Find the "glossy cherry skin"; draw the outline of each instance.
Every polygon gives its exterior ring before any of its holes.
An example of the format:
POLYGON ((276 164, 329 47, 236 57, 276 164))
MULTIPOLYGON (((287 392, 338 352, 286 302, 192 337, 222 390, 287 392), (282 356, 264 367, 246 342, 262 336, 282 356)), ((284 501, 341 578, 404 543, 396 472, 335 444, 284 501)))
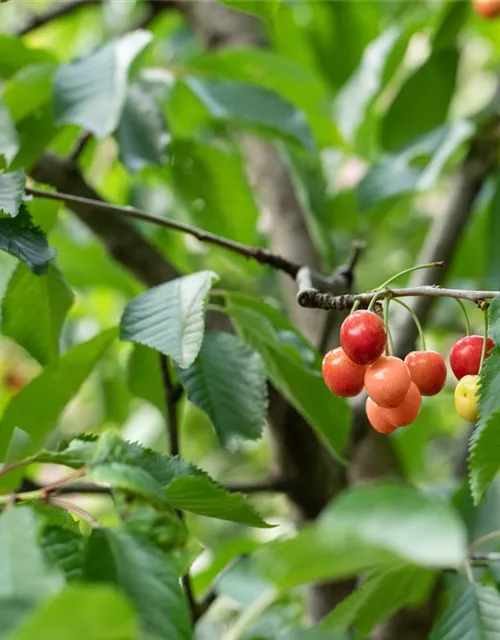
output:
POLYGON ((383 408, 394 408, 400 405, 403 401, 410 387, 411 379, 407 365, 401 359, 391 356, 383 356, 367 369, 364 381, 367 393, 376 404, 383 408))
POLYGON ((361 310, 353 313, 348 316, 343 323, 340 330, 340 342, 342 347, 349 358, 357 364, 362 365, 370 364, 376 361, 384 351, 386 344, 387 336, 384 324, 380 317, 376 314, 370 311, 361 310))
POLYGON ((412 381, 416 384, 422 395, 429 396, 433 396, 439 393, 443 388, 445 384, 447 375, 447 370, 445 361, 441 354, 436 351, 415 351, 408 354, 404 361, 409 370, 412 381))
POLYGON ((480 16, 487 19, 492 19, 500 15, 500 0, 473 0, 473 6, 476 13, 480 16))
POLYGON ((463 419, 473 423, 477 421, 479 417, 479 408, 478 404, 479 400, 478 394, 479 380, 479 375, 466 375, 457 384, 454 395, 455 407, 459 416, 463 419))
POLYGON ((323 359, 322 368, 323 379, 330 390, 335 394, 342 397, 352 397, 356 396, 362 391, 364 384, 364 378, 366 367, 358 365, 349 359, 341 347, 339 347, 328 352, 323 359))
MULTIPOLYGON (((450 365, 454 374, 458 380, 467 375, 477 375, 479 372, 483 342, 483 337, 478 335, 473 335, 464 337, 457 341, 453 346, 450 352, 450 365)), ((490 351, 495 345, 492 339, 488 336, 487 345, 487 352, 486 357, 488 357, 490 351)))
POLYGON ((411 382, 410 387, 403 401, 398 407, 391 409, 381 409, 382 416, 390 423, 398 427, 408 426, 414 422, 419 414, 422 402, 422 397, 417 385, 413 382, 411 382))
POLYGON ((372 427, 378 432, 384 434, 389 434, 395 431, 397 427, 389 422, 382 413, 383 409, 376 405, 371 398, 368 397, 365 408, 367 417, 372 427))

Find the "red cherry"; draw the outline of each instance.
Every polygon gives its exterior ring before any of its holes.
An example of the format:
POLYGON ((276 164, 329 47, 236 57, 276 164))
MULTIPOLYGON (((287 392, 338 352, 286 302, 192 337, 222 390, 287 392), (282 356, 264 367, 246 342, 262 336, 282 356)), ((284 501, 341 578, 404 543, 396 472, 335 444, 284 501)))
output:
POLYGON ((411 379, 409 371, 406 365, 401 359, 391 356, 383 356, 367 369, 364 380, 367 393, 378 406, 385 408, 394 408, 399 406, 403 401, 410 387, 411 379))
POLYGON ((480 16, 487 19, 492 19, 500 15, 500 0, 473 0, 472 4, 476 13, 480 16))
POLYGON ((369 397, 366 402, 366 414, 369 421, 373 428, 378 432, 384 434, 389 434, 395 431, 397 427, 390 423, 385 417, 382 412, 383 410, 369 397))
POLYGON ((325 355, 322 365, 322 374, 325 382, 329 389, 335 394, 342 397, 353 397, 357 395, 362 391, 364 384, 365 367, 357 364, 350 360, 340 346, 325 355))
MULTIPOLYGON (((454 374, 458 380, 467 375, 478 375, 484 338, 478 335, 473 335, 464 337, 457 341, 453 346, 450 353, 450 365, 454 374)), ((486 357, 489 357, 489 352, 495 345, 492 339, 488 336, 487 345, 487 352, 486 357)))
POLYGON ((360 310, 349 315, 343 323, 340 330, 340 342, 343 349, 349 358, 357 364, 362 365, 370 364, 376 361, 384 351, 386 344, 387 337, 385 327, 383 322, 378 315, 370 311, 360 310))
POLYGON ((416 384, 412 382, 408 391, 403 401, 398 407, 390 409, 381 409, 382 416, 390 423, 398 427, 408 426, 416 420, 420 411, 422 400, 421 394, 416 384))
POLYGON ((412 381, 416 384, 422 395, 431 396, 438 394, 444 386, 446 380, 447 372, 445 361, 441 354, 436 351, 415 351, 408 354, 404 361, 409 370, 412 381))

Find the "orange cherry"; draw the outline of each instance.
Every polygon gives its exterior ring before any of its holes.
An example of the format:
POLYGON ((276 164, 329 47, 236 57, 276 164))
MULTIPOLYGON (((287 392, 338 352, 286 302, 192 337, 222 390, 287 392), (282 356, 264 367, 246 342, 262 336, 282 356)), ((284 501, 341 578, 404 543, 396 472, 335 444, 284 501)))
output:
POLYGON ((410 387, 411 381, 410 373, 407 366, 401 359, 391 356, 383 356, 367 369, 364 381, 367 393, 376 404, 383 408, 394 408, 400 405, 403 401, 410 387))

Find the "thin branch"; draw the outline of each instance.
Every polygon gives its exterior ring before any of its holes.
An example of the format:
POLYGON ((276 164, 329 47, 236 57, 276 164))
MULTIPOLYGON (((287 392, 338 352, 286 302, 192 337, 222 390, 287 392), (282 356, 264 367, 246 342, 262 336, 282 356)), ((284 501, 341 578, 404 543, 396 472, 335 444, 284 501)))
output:
POLYGON ((379 291, 356 294, 349 294, 338 296, 333 296, 327 293, 322 293, 317 290, 308 288, 300 291, 297 297, 298 302, 301 306, 329 310, 344 310, 352 308, 355 302, 359 301, 366 306, 374 299, 411 297, 454 298, 479 303, 484 300, 500 296, 500 291, 480 291, 442 288, 437 286, 425 285, 424 286, 395 289, 386 289, 379 291))
POLYGON ((285 480, 278 477, 276 478, 271 478, 265 479, 260 482, 248 483, 227 483, 223 485, 228 491, 236 493, 254 494, 257 493, 287 493, 289 488, 285 480))
POLYGON ((17 36, 22 36, 56 19, 69 14, 83 7, 101 4, 103 0, 74 0, 67 2, 59 2, 45 12, 35 16, 17 32, 17 36))
POLYGON ((228 249, 247 258, 272 267, 287 274, 295 279, 301 265, 291 261, 264 248, 248 246, 216 235, 193 226, 174 220, 153 216, 142 210, 132 207, 121 206, 98 200, 57 192, 50 192, 27 187, 25 192, 36 197, 64 202, 69 205, 73 204, 90 206, 105 212, 117 214, 122 216, 185 233, 194 237, 201 241, 228 249))

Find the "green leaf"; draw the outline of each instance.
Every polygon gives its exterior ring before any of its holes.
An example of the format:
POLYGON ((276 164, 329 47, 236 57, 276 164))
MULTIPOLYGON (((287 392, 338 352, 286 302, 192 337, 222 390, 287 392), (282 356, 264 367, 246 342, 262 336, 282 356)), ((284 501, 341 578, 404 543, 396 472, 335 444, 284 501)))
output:
POLYGON ((34 606, 34 602, 29 599, 17 598, 0 598, 0 640, 12 640, 14 630, 30 613, 34 606))
POLYGON ((132 172, 136 172, 150 165, 161 165, 165 158, 165 151, 169 136, 166 129, 166 124, 158 101, 154 93, 145 83, 136 82, 128 88, 127 95, 121 116, 116 135, 119 144, 120 158, 127 169, 132 172))
POLYGON ((34 225, 31 217, 26 207, 22 205, 19 214, 14 218, 9 217, 5 218, 0 217, 0 249, 9 253, 15 256, 25 263, 37 275, 41 275, 47 272, 49 263, 55 256, 55 250, 48 246, 47 238, 44 232, 38 227, 34 225))
POLYGON ((287 588, 304 583, 334 579, 351 576, 368 569, 388 569, 404 563, 431 568, 442 568, 459 567, 465 559, 467 550, 467 536, 465 526, 455 511, 441 499, 427 495, 413 487, 396 483, 358 486, 346 491, 325 510, 316 525, 302 531, 295 537, 288 540, 271 543, 262 553, 259 560, 263 572, 280 587, 287 588))
POLYGON ((434 186, 443 169, 458 147, 471 137, 475 131, 475 125, 469 121, 459 121, 436 130, 412 142, 399 152, 384 157, 381 161, 370 168, 358 186, 358 194, 362 209, 369 209, 379 202, 385 199, 407 193, 427 191, 434 186))
POLYGON ((456 48, 440 49, 431 55, 427 61, 408 78, 385 114, 381 126, 381 141, 384 148, 391 150, 401 147, 410 141, 444 124, 446 120, 450 104, 455 91, 456 78, 459 58, 459 54, 456 48))
POLYGON ((56 62, 55 56, 49 51, 27 47, 20 37, 4 34, 0 34, 0 77, 8 77, 23 67, 33 64, 41 63, 56 62))
POLYGON ((42 450, 29 459, 34 462, 64 465, 73 468, 78 469, 90 463, 95 455, 97 447, 97 438, 93 436, 82 435, 73 439, 56 451, 50 451, 42 450))
POLYGON ((172 480, 165 489, 165 493, 170 504, 177 508, 210 517, 236 522, 250 526, 262 528, 267 528, 273 525, 268 525, 246 501, 245 497, 239 493, 231 493, 214 481, 207 475, 178 477, 172 480))
POLYGON ((424 597, 428 595, 429 589, 435 577, 435 573, 429 570, 409 565, 405 565, 379 573, 372 573, 361 586, 338 605, 321 623, 321 628, 330 631, 347 631, 353 627, 355 631, 355 637, 361 640, 368 637, 371 631, 378 623, 389 618, 400 609, 410 604, 422 601, 424 597))
POLYGON ((139 344, 134 344, 128 363, 128 383, 130 390, 134 395, 147 401, 156 407, 163 413, 165 410, 165 399, 158 354, 154 350, 139 344))
POLYGON ((188 640, 192 638, 187 604, 180 586, 175 563, 172 558, 151 545, 145 540, 118 529, 98 529, 93 531, 89 542, 85 570, 85 579, 94 582, 109 582, 116 583, 134 605, 138 613, 143 631, 168 640, 188 640))
POLYGON ((227 444, 235 436, 252 439, 259 439, 267 414, 267 392, 265 371, 261 357, 243 344, 233 335, 227 333, 207 332, 198 357, 189 369, 178 372, 180 381, 186 388, 190 401, 206 412, 210 418, 222 445, 227 444))
POLYGON ((59 356, 59 340, 63 324, 68 311, 73 303, 74 297, 72 293, 59 270, 51 264, 47 274, 43 276, 35 276, 25 264, 21 263, 14 272, 9 281, 2 303, 2 321, 1 328, 3 334, 12 338, 29 352, 42 365, 56 361, 59 356))
POLYGON ((21 429, 15 427, 8 445, 5 457, 5 463, 6 465, 24 458, 29 452, 31 448, 31 439, 27 433, 21 429))
POLYGON ((58 588, 61 584, 60 575, 50 572, 45 563, 42 552, 37 542, 36 521, 32 509, 24 506, 7 508, 0 516, 0 598, 8 598, 13 597, 37 600, 58 588))
MULTIPOLYGON (((105 350, 116 337, 116 329, 110 329, 105 331, 88 341, 77 345, 65 353, 56 364, 48 367, 21 390, 7 405, 0 423, 0 458, 4 459, 7 446, 13 431, 16 426, 24 430, 32 438, 32 446, 35 450, 41 445, 48 432, 55 426, 60 415, 66 406, 76 394, 105 350)), ((16 474, 11 473, 6 477, 10 478, 16 474)))
POLYGON ((0 211, 9 216, 14 217, 18 214, 23 198, 26 179, 25 176, 24 171, 18 169, 18 171, 7 173, 0 173, 0 211))
POLYGON ((6 84, 4 88, 3 97, 5 104, 12 115, 14 122, 18 123, 38 110, 48 103, 52 96, 52 92, 53 82, 57 66, 52 63, 44 63, 22 67, 6 84))
POLYGON ((83 585, 68 587, 54 598, 47 601, 36 611, 32 614, 10 640, 69 640, 136 640, 138 636, 136 618, 128 602, 113 589, 103 585, 94 586, 83 585))
POLYGON ((73 530, 69 528, 60 526, 49 525, 44 528, 40 538, 40 543, 46 559, 49 564, 56 567, 63 572, 68 581, 82 579, 85 551, 85 537, 77 530, 73 530))
POLYGON ((204 326, 204 308, 207 295, 217 275, 210 271, 201 271, 152 288, 127 304, 122 316, 120 326, 120 339, 146 345, 172 358, 183 368, 187 368, 193 363, 199 352, 203 338, 204 326))
MULTIPOLYGON (((500 231, 500 175, 496 180, 495 190, 489 207, 488 216, 485 245, 487 265, 486 268, 486 286, 494 288, 500 280, 500 253, 496 249, 496 245, 495 238, 499 237, 500 231)), ((499 340, 495 340, 496 344, 500 344, 499 340)), ((498 329, 497 334, 500 338, 500 332, 498 329)))
POLYGON ((233 9, 253 15, 271 23, 278 14, 282 0, 267 0, 263 2, 262 0, 218 0, 224 5, 233 9))
POLYGON ((280 137, 299 144, 312 154, 315 150, 315 143, 305 117, 303 113, 274 93, 265 89, 247 84, 227 81, 204 80, 194 77, 186 77, 183 81, 207 109, 213 120, 242 128, 249 128, 270 135, 280 137))
POLYGON ((476 584, 468 587, 464 594, 447 609, 429 636, 429 640, 464 640, 468 638, 480 640, 493 640, 500 635, 500 595, 493 587, 476 584))
POLYGON ((17 154, 19 147, 19 143, 16 130, 10 114, 3 102, 0 102, 0 169, 3 169, 9 165, 17 154))
POLYGON ((152 39, 151 33, 138 30, 105 45, 97 51, 80 59, 59 67, 56 75, 54 92, 56 124, 70 123, 79 125, 100 137, 106 137, 117 128, 125 101, 129 67, 137 56, 152 39))
POLYGON ((321 376, 321 359, 318 353, 295 329, 284 317, 268 305, 243 296, 232 294, 227 297, 227 310, 236 326, 238 332, 245 342, 259 353, 264 361, 267 373, 272 382, 318 433, 332 452, 339 458, 347 444, 350 425, 350 411, 346 402, 330 393, 321 376))

